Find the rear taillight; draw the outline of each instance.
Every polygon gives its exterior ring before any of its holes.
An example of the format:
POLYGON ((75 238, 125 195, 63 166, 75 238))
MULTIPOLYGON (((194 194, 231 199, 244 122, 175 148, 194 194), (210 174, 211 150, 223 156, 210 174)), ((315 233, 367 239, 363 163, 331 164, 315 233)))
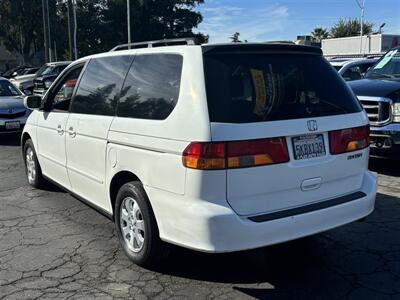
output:
POLYGON ((202 143, 198 142, 192 143, 184 150, 182 160, 185 167, 196 169, 209 170, 214 169, 239 168, 281 163, 289 161, 289 157, 285 138, 280 137, 276 138, 244 141, 239 141, 219 143, 202 143))
POLYGON ((368 147, 370 143, 369 132, 370 134, 369 125, 359 127, 351 128, 334 131, 329 132, 330 150, 331 154, 337 154, 359 150, 368 147))

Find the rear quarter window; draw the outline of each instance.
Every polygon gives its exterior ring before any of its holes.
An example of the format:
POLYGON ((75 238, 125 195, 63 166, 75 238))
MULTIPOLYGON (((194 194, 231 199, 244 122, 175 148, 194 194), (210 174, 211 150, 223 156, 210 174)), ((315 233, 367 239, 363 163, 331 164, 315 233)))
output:
POLYGON ((361 111, 361 107, 350 90, 337 73, 321 55, 295 54, 241 54, 204 55, 207 97, 210 118, 211 122, 244 123, 317 117, 358 112, 361 111))
POLYGON ((117 111, 117 115, 121 117, 125 117, 145 119, 162 120, 167 118, 173 110, 178 100, 180 88, 183 58, 180 54, 144 54, 136 56, 129 71, 122 89, 121 96, 117 111))

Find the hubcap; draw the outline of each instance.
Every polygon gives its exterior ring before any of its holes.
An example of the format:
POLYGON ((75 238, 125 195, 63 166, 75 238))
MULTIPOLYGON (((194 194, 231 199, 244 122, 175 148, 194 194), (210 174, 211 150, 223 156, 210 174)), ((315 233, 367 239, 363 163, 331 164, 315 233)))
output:
POLYGON ((30 184, 34 183, 36 176, 36 166, 34 158, 34 154, 32 148, 29 147, 26 151, 26 164, 28 180, 30 184))
POLYGON ((139 252, 143 248, 145 236, 145 230, 143 217, 140 208, 138 204, 134 199, 130 197, 126 197, 122 202, 120 210, 120 224, 124 240, 130 250, 134 252, 139 252))

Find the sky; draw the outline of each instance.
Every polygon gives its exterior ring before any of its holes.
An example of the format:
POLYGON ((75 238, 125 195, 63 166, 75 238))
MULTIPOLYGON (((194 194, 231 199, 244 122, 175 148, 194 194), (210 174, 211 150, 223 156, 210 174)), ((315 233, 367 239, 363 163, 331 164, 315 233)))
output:
MULTIPOLYGON (((199 24, 198 31, 210 35, 210 42, 228 42, 233 33, 240 32, 240 39, 255 42, 273 40, 295 40, 297 35, 309 34, 316 27, 321 26, 328 29, 341 18, 360 18, 360 9, 355 0, 248 0, 205 0, 205 3, 196 8, 203 14, 203 22, 199 24)), ((377 30, 382 23, 387 23, 383 29, 384 33, 400 34, 400 0, 365 0, 365 20, 375 24, 374 30, 377 30)))

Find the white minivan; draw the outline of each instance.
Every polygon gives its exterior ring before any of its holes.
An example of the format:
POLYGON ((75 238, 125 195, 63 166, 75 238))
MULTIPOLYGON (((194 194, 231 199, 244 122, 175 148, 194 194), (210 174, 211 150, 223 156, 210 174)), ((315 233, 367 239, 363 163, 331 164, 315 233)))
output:
POLYGON ((351 90, 323 57, 320 48, 283 44, 244 44, 198 45, 189 39, 131 44, 127 50, 117 48, 112 51, 79 59, 64 70, 43 97, 28 96, 24 104, 35 111, 29 117, 22 136, 22 146, 28 181, 33 187, 40 187, 49 179, 86 203, 114 220, 121 245, 128 257, 140 266, 154 264, 163 254, 168 243, 206 252, 230 252, 266 246, 318 233, 365 217, 373 211, 377 185, 376 177, 367 169, 369 152, 369 131, 368 118, 351 90))

